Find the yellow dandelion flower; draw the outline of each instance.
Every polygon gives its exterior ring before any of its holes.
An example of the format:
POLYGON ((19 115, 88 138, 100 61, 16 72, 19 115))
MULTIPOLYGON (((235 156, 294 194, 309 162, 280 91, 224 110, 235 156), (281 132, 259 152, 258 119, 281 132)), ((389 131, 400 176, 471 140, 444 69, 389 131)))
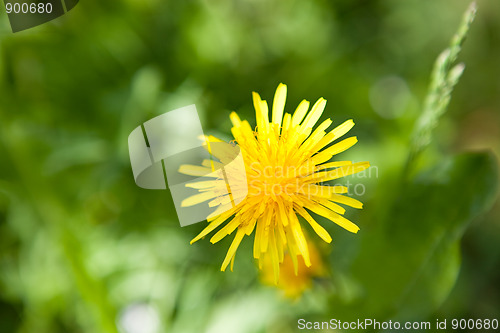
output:
MULTIPOLYGON (((236 251, 245 235, 251 235, 255 229, 253 254, 262 269, 263 254, 268 254, 271 260, 276 284, 279 277, 279 264, 283 262, 285 254, 289 255, 297 272, 299 255, 303 260, 306 267, 311 266, 310 251, 298 215, 302 217, 323 240, 329 243, 333 240, 328 232, 311 216, 311 212, 326 218, 350 232, 358 233, 359 227, 341 215, 346 211, 340 204, 362 209, 362 202, 344 195, 349 190, 344 186, 329 186, 326 182, 362 171, 369 167, 369 162, 330 161, 332 157, 348 149, 358 141, 355 135, 334 144, 355 125, 351 119, 327 132, 333 120, 327 119, 314 128, 326 107, 326 100, 320 97, 309 112, 309 102, 303 99, 293 114, 284 113, 287 90, 286 85, 280 84, 275 93, 270 121, 267 102, 253 91, 253 97, 257 126, 255 132, 246 120, 241 120, 235 112, 231 113, 230 118, 233 125, 231 131, 243 157, 246 176, 246 196, 237 204, 221 213, 213 214, 207 218, 209 225, 196 237, 192 240, 191 244, 204 237, 229 220, 210 240, 213 244, 236 231, 235 237, 220 268, 223 272, 231 262, 232 270, 236 251)), ((199 189, 200 193, 183 201, 182 206, 186 207, 215 198, 212 205, 231 202, 238 192, 228 188, 224 179, 216 179, 188 185, 199 189), (229 191, 229 195, 221 196, 224 191, 229 191)), ((218 162, 208 161, 205 166, 182 165, 178 172, 203 176, 218 162)), ((222 142, 211 135, 205 138, 210 150, 210 142, 222 142)), ((219 159, 224 158, 219 152, 219 159)))

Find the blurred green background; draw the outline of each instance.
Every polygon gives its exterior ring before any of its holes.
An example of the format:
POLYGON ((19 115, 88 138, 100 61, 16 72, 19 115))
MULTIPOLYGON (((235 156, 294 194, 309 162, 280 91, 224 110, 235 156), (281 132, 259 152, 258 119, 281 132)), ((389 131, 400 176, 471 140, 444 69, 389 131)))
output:
POLYGON ((0 332, 113 332, 140 333, 171 332, 297 332, 297 319, 327 321, 331 319, 424 320, 467 318, 500 318, 500 205, 496 197, 496 170, 500 148, 500 1, 478 1, 478 13, 458 61, 466 62, 466 70, 454 92, 448 112, 441 118, 432 141, 407 182, 400 177, 409 150, 410 134, 423 106, 433 62, 452 37, 469 2, 465 0, 287 1, 270 0, 208 1, 115 0, 94 2, 83 1, 60 19, 13 35, 5 13, 0 20, 0 332), (252 258, 250 238, 239 249, 233 273, 218 271, 231 240, 214 245, 205 240, 189 246, 189 241, 204 227, 204 223, 180 228, 169 192, 145 190, 135 186, 128 156, 127 135, 137 126, 159 114, 195 102, 206 132, 230 140, 229 111, 234 110, 255 125, 250 91, 258 91, 269 103, 279 82, 288 84, 287 112, 292 112, 301 99, 327 98, 328 103, 324 118, 331 117, 336 125, 351 117, 357 123, 352 132, 361 141, 341 158, 370 162, 379 172, 368 177, 352 177, 351 182, 364 184, 366 191, 357 197, 366 204, 363 211, 347 213, 362 229, 356 236, 324 220, 320 221, 333 236, 332 245, 321 244, 315 235, 328 274, 315 279, 299 300, 288 300, 279 289, 261 284, 252 258), (478 153, 489 148, 495 153, 478 153))

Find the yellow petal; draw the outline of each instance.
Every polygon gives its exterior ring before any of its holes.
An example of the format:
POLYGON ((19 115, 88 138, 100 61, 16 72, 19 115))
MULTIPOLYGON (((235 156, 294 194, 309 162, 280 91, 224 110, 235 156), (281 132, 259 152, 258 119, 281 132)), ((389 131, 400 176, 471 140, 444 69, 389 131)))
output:
POLYGON ((308 221, 311 226, 318 236, 320 236, 325 242, 329 243, 333 240, 332 239, 328 232, 320 225, 314 220, 306 210, 301 207, 296 207, 297 212, 308 221))
POLYGON ((211 243, 215 244, 226 236, 232 233, 240 224, 241 223, 240 216, 235 216, 232 220, 217 232, 210 240, 211 243))
POLYGON ((185 186, 190 188, 197 189, 205 189, 219 186, 221 185, 225 187, 225 182, 218 180, 212 180, 210 181, 205 181, 191 182, 186 184, 185 186))
POLYGON ((272 115, 272 122, 277 125, 281 126, 282 117, 286 100, 287 90, 287 86, 282 83, 280 83, 276 91, 273 102, 272 115))
POLYGON ((217 197, 219 195, 212 191, 208 191, 206 192, 202 192, 189 197, 185 199, 181 202, 181 207, 188 207, 204 202, 213 198, 217 197))
POLYGON ((302 100, 298 106, 296 110, 293 115, 292 120, 292 126, 296 126, 300 124, 307 112, 310 104, 309 103, 307 100, 302 100))
POLYGON ((258 129, 259 133, 267 133, 269 128, 269 119, 267 102, 261 99, 259 94, 255 92, 252 93, 253 99, 254 107, 256 111, 256 117, 258 129))
POLYGON ((311 148, 315 146, 325 135, 324 130, 331 125, 332 122, 329 118, 319 125, 313 133, 309 137, 301 146, 295 155, 299 157, 308 157, 317 152, 311 149, 311 148))
POLYGON ((241 120, 236 112, 232 111, 230 115, 230 119, 233 125, 233 126, 238 127, 242 126, 241 125, 241 120))
POLYGON ((329 152, 325 150, 325 151, 317 153, 317 154, 313 156, 310 160, 312 164, 317 165, 318 165, 327 161, 331 159, 333 155, 329 152))
POLYGON ((261 252, 263 253, 267 252, 268 246, 269 237, 270 229, 272 229, 271 222, 273 215, 273 209, 271 208, 264 212, 263 222, 264 221, 265 222, 264 227, 263 233, 262 233, 260 242, 261 246, 261 252))
POLYGON ((326 105, 326 100, 322 98, 320 98, 313 106, 310 113, 309 113, 304 121, 305 122, 301 125, 302 129, 312 128, 314 126, 321 116, 323 112, 326 105))
POLYGON ((328 153, 332 156, 340 153, 348 149, 358 142, 357 137, 354 136, 343 140, 337 143, 326 149, 322 152, 320 152, 324 154, 328 153))
POLYGON ((290 226, 292 232, 297 246, 299 251, 303 255, 304 262, 307 267, 311 266, 307 242, 304 235, 300 225, 294 212, 289 212, 289 217, 291 217, 290 226))
POLYGON ((338 205, 333 202, 328 200, 328 199, 321 198, 317 200, 320 204, 333 211, 341 215, 345 213, 345 209, 342 207, 338 205))
POLYGON ((288 130, 291 123, 291 115, 289 113, 285 113, 285 115, 283 121, 283 127, 282 136, 284 132, 288 130))
POLYGON ((279 259, 277 247, 276 243, 275 234, 274 228, 271 228, 269 234, 269 243, 271 260, 273 268, 274 276, 274 281, 276 285, 278 283, 279 275, 279 259))
POLYGON ((181 165, 179 168, 178 172, 181 173, 192 176, 199 176, 216 177, 216 175, 209 175, 212 173, 212 169, 201 166, 191 165, 181 165))
POLYGON ((334 141, 345 134, 354 126, 354 122, 351 120, 347 120, 347 121, 340 125, 335 128, 323 137, 323 139, 315 145, 312 149, 314 151, 318 151, 334 141))
POLYGON ((332 130, 331 133, 334 134, 334 140, 344 135, 345 134, 355 125, 352 119, 350 119, 346 121, 332 130))
POLYGON ((288 238, 287 245, 288 251, 292 260, 293 265, 294 269, 294 272, 297 277, 298 274, 298 269, 297 252, 295 251, 295 247, 293 234, 292 236, 290 231, 288 234, 287 232, 287 240, 288 238))
POLYGON ((255 237, 254 242, 254 246, 253 250, 254 258, 258 259, 260 256, 261 251, 260 250, 260 243, 265 225, 265 223, 261 217, 257 221, 257 225, 255 237))
POLYGON ((337 224, 343 228, 353 233, 357 233, 359 231, 359 227, 355 224, 337 213, 331 212, 326 216, 324 216, 337 224))
POLYGON ((343 204, 347 205, 351 207, 361 209, 363 206, 362 202, 359 201, 353 198, 337 194, 335 194, 331 196, 330 200, 343 204))
POLYGON ((347 193, 348 189, 347 187, 338 185, 332 186, 324 186, 320 185, 310 184, 310 185, 304 186, 301 188, 305 190, 300 191, 309 197, 314 196, 324 198, 330 198, 333 194, 346 193, 347 193))
POLYGON ((209 135, 207 138, 209 142, 224 142, 224 141, 212 135, 209 135))
POLYGON ((216 168, 219 169, 225 166, 223 165, 225 164, 212 160, 214 159, 207 160, 209 159, 206 159, 202 161, 202 166, 206 167, 211 169, 211 172, 215 171, 216 168))
POLYGON ((277 215, 278 225, 288 226, 288 219, 283 202, 281 201, 283 200, 278 200, 278 210, 277 215), (278 217, 278 215, 279 216, 279 220, 278 217), (278 214, 279 211, 279 215, 278 214))
POLYGON ((284 233, 283 226, 280 224, 279 226, 282 228, 278 228, 278 232, 277 233, 275 229, 276 244, 277 246, 279 263, 282 263, 284 259, 284 246, 286 243, 286 237, 284 233))
POLYGON ((217 207, 215 211, 214 211, 208 215, 207 219, 208 223, 216 219, 221 216, 224 216, 226 220, 229 217, 234 214, 234 212, 244 204, 243 202, 242 202, 235 206, 231 205, 221 206, 217 207))
POLYGON ((311 137, 303 144, 306 145, 312 146, 314 145, 320 141, 324 136, 326 134, 325 131, 332 123, 332 119, 326 119, 317 127, 311 135, 311 137), (310 139, 314 137, 314 141, 310 139))
POLYGON ((190 244, 192 244, 200 239, 204 237, 215 229, 224 222, 227 218, 227 216, 222 215, 218 215, 220 216, 212 222, 199 234, 193 239, 190 242, 190 244))
POLYGON ((235 255, 233 255, 233 256, 230 263, 230 269, 232 273, 233 271, 234 263, 235 259, 235 255))
POLYGON ((246 235, 250 235, 253 231, 255 227, 257 219, 256 218, 252 218, 251 222, 247 225, 245 231, 246 235))
POLYGON ((245 234, 244 230, 239 228, 228 251, 221 267, 221 271, 225 271, 225 270, 232 259, 234 257, 238 247, 242 240, 245 234))
POLYGON ((331 171, 326 171, 318 172, 308 176, 303 179, 304 182, 317 182, 321 181, 323 182, 351 175, 362 171, 366 169, 370 166, 369 162, 359 162, 353 164, 340 167, 335 169, 331 171))
POLYGON ((335 168, 348 165, 350 165, 353 163, 350 161, 335 161, 337 162, 332 162, 319 165, 317 168, 317 170, 321 170, 331 168, 335 168))

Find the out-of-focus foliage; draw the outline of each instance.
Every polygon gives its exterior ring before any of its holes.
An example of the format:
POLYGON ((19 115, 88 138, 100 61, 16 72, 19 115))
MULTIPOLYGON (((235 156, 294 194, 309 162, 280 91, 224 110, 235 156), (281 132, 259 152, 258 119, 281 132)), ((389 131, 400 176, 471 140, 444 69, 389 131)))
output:
POLYGON ((0 332, 124 332, 131 333, 180 332, 296 332, 298 319, 319 320, 359 318, 429 320, 436 318, 492 318, 500 312, 500 206, 498 201, 489 209, 496 196, 498 155, 500 151, 500 2, 488 0, 478 1, 478 13, 459 58, 467 67, 455 90, 447 113, 440 118, 433 137, 408 180, 402 174, 411 143, 410 134, 423 108, 434 60, 449 43, 468 4, 468 0, 286 1, 275 0, 205 1, 114 0, 81 2, 65 16, 39 27, 12 35, 6 15, 0 17, 0 332), (288 301, 278 290, 260 283, 251 256, 251 242, 243 242, 238 252, 233 273, 218 271, 230 241, 214 246, 205 241, 190 246, 188 241, 200 231, 204 223, 180 228, 168 191, 147 191, 135 186, 128 158, 127 136, 135 127, 158 114, 189 104, 197 104, 206 132, 230 139, 229 110, 237 110, 255 126, 250 91, 258 91, 269 101, 279 81, 288 84, 287 112, 291 112, 302 98, 313 101, 322 96, 328 100, 325 116, 338 124, 352 117, 357 124, 353 130, 360 142, 343 156, 354 161, 370 161, 374 168, 350 179, 352 192, 365 204, 364 209, 349 216, 362 228, 358 235, 349 234, 327 221, 320 221, 333 236, 332 245, 317 243, 329 275, 316 280, 298 301, 288 301), (495 153, 463 152, 491 148, 495 153))

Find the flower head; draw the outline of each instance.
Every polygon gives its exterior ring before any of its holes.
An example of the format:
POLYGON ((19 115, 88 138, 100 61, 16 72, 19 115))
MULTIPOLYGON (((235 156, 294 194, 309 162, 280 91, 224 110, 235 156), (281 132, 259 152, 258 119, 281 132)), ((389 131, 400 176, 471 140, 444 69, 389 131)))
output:
MULTIPOLYGON (((307 242, 302 229, 305 223, 300 221, 298 216, 302 217, 323 240, 329 243, 333 240, 328 232, 311 216, 311 212, 330 220, 347 230, 356 233, 360 228, 343 216, 345 209, 340 204, 362 209, 362 202, 344 195, 349 190, 344 186, 329 186, 326 182, 359 172, 369 167, 369 162, 330 161, 332 157, 348 149, 358 141, 355 136, 333 143, 347 133, 355 124, 351 119, 327 132, 332 122, 329 118, 314 128, 326 107, 326 100, 321 98, 309 109, 309 102, 303 99, 293 114, 284 113, 287 90, 286 85, 280 83, 275 94, 272 109, 272 117, 270 120, 268 105, 257 93, 253 92, 253 102, 256 113, 257 127, 255 132, 246 120, 241 120, 234 111, 230 116, 233 126, 231 131, 243 157, 246 176, 245 188, 248 191, 238 204, 220 214, 214 214, 206 218, 210 223, 191 243, 204 237, 221 225, 226 223, 210 240, 213 244, 235 231, 235 236, 221 267, 223 272, 231 262, 232 269, 236 251, 244 236, 255 232, 253 254, 261 268, 264 255, 269 255, 273 269, 275 283, 279 277, 279 266, 287 253, 290 257, 297 273, 298 257, 302 257, 304 263, 307 267, 311 266, 311 258, 307 242)), ((221 189, 227 189, 224 179, 218 179, 189 186, 201 191, 195 200, 186 199, 182 206, 190 206, 202 201, 211 200, 218 202, 232 200, 232 196, 237 196, 233 189, 221 196, 221 189)), ((180 172, 189 174, 190 170, 201 167, 185 165, 180 168, 180 172)), ((211 136, 205 138, 207 143, 222 141, 211 136)), ((205 167, 208 171, 211 162, 208 162, 205 167)))

